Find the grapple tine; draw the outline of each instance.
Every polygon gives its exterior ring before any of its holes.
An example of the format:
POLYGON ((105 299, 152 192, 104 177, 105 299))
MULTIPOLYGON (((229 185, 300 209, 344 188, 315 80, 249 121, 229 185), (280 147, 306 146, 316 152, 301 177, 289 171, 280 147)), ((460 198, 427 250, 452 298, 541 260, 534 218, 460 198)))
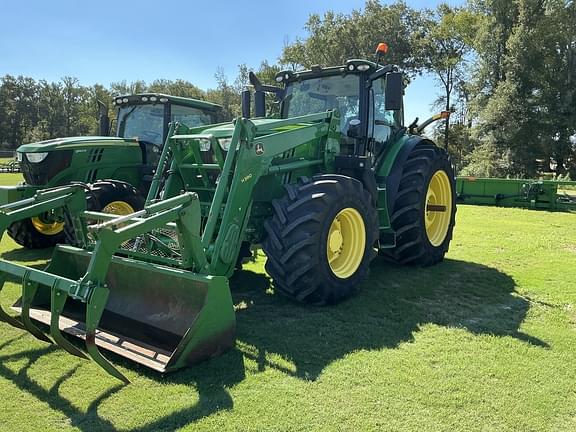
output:
POLYGON ((0 306, 0 320, 5 322, 17 328, 24 329, 24 327, 22 323, 16 318, 10 315, 0 306))
POLYGON ((59 327, 60 316, 64 308, 67 298, 67 293, 58 289, 55 282, 51 289, 51 310, 50 333, 56 344, 71 354, 81 358, 87 359, 86 355, 63 336, 59 327))
MULTIPOLYGON (((24 329, 24 327, 22 323, 15 317, 10 315, 3 309, 1 305, 0 306, 0 320, 5 322, 17 328, 24 329)), ((0 274, 0 293, 3 288, 6 281, 6 277, 4 274, 0 274)))
POLYGON ((30 272, 29 270, 24 273, 24 275, 22 279, 21 318, 23 326, 33 335, 40 340, 50 343, 52 342, 37 326, 33 324, 30 318, 30 308, 38 288, 38 283, 29 280, 30 272))
POLYGON ((86 344, 87 352, 93 360, 111 375, 122 381, 126 384, 130 383, 129 379, 125 376, 116 368, 100 353, 95 340, 96 334, 96 330, 98 326, 108 298, 109 290, 106 288, 97 287, 92 293, 87 303, 86 316, 86 344))

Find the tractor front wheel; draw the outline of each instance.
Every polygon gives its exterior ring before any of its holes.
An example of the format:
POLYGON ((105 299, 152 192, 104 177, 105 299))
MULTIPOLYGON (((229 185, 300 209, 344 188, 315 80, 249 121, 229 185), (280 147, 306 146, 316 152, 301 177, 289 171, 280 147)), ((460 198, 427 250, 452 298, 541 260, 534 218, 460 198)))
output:
POLYGON ((14 222, 8 228, 7 233, 16 243, 28 249, 36 249, 52 247, 59 243, 65 243, 64 222, 50 221, 45 215, 14 222))
MULTIPOLYGON (((92 211, 120 215, 125 215, 133 213, 143 208, 145 200, 137 189, 130 184, 122 181, 106 180, 102 180, 89 185, 87 192, 87 210, 92 211)), ((72 223, 66 223, 64 229, 68 243, 74 245, 78 245, 72 223)), ((69 215, 66 215, 66 219, 69 219, 69 215)))
POLYGON ((454 227, 456 208, 454 171, 447 152, 431 143, 426 141, 417 145, 410 153, 405 163, 391 217, 391 224, 396 233, 396 246, 391 249, 382 249, 379 254, 396 263, 429 266, 442 261, 448 249, 454 227))
POLYGON ((264 225, 267 236, 262 246, 267 256, 266 269, 274 282, 275 289, 286 296, 301 302, 320 305, 336 303, 352 295, 357 289, 360 282, 367 277, 370 263, 376 254, 374 246, 378 235, 377 213, 370 194, 357 179, 339 175, 320 175, 312 178, 301 178, 296 185, 286 185, 287 193, 284 197, 272 201, 274 215, 264 225))

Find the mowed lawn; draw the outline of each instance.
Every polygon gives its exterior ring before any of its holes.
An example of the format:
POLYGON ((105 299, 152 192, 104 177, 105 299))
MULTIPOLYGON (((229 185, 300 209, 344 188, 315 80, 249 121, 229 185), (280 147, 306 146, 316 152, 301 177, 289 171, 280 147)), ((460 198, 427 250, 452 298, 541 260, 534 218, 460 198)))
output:
MULTIPOLYGON (((300 306, 275 295, 263 270, 264 257, 249 265, 232 279, 234 302, 238 304, 236 348, 221 357, 164 377, 108 353, 108 357, 133 381, 126 387, 90 362, 79 359, 7 325, 0 323, 0 431, 105 431, 109 430, 142 431, 309 431, 389 431, 576 431, 576 214, 460 206, 452 246, 445 262, 432 268, 399 267, 375 260, 371 275, 355 298, 333 307, 319 308, 300 306)), ((33 264, 50 256, 50 251, 23 252, 5 235, 0 246, 5 258, 33 264)), ((7 283, 0 301, 5 308, 17 299, 20 290, 16 283, 7 283)), ((16 180, 3 176, 4 184, 16 180)))

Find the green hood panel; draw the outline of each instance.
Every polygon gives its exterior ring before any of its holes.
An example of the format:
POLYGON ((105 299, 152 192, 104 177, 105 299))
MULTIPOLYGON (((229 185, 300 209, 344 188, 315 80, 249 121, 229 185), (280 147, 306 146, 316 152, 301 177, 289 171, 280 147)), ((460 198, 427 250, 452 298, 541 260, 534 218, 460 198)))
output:
POLYGON ((108 146, 119 147, 131 147, 138 146, 137 140, 133 139, 127 139, 114 137, 96 136, 89 136, 85 137, 76 137, 60 138, 22 145, 16 151, 23 153, 48 152, 58 150, 69 150, 96 147, 104 147, 108 146))
MULTIPOLYGON (((210 127, 202 131, 203 134, 210 134, 217 138, 231 137, 234 129, 234 123, 230 122, 213 127, 210 127)), ((272 123, 277 122, 282 119, 274 118, 252 118, 249 120, 257 126, 260 126, 272 123)), ((293 125, 289 125, 291 126, 280 127, 275 131, 280 131, 284 130, 291 129, 298 126, 293 125)))

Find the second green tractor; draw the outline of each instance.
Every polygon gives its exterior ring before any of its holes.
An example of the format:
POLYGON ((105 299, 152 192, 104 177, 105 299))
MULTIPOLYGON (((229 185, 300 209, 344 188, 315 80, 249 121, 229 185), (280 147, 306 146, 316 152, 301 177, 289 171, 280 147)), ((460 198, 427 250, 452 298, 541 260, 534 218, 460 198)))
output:
POLYGON ((18 221, 54 209, 63 209, 72 228, 74 244, 57 246, 49 266, 42 271, 0 259, 0 278, 16 277, 22 283, 22 297, 14 308, 20 312, 19 318, 2 311, 0 318, 45 340, 52 340, 74 355, 91 357, 111 374, 127 382, 126 376, 102 356, 100 347, 158 371, 171 371, 219 354, 234 345, 235 315, 228 279, 251 249, 262 248, 267 256, 266 269, 277 292, 300 302, 322 305, 336 303, 353 295, 367 276, 370 264, 378 254, 399 264, 430 266, 443 260, 451 241, 456 212, 454 174, 448 154, 428 139, 409 133, 403 122, 403 77, 396 67, 353 58, 341 66, 313 68, 305 71, 282 71, 275 77, 279 87, 263 85, 251 74, 254 92, 243 93, 243 115, 232 122, 193 128, 173 122, 154 173, 143 209, 120 217, 86 209, 85 190, 75 185, 39 191, 32 198, 0 207, 0 230, 18 221), (265 94, 271 94, 280 104, 280 118, 265 118, 265 94), (86 351, 80 350, 64 333, 84 339, 86 351), (253 95, 254 115, 250 112, 253 95))
MULTIPOLYGON (((16 151, 25 182, 17 187, 0 187, 0 205, 31 197, 39 190, 76 182, 86 184, 89 209, 124 215, 141 209, 164 143, 166 139, 170 122, 177 121, 190 127, 216 123, 222 118, 221 106, 204 101, 155 93, 117 96, 112 103, 117 110, 116 125, 110 123, 107 106, 99 100, 100 116, 100 136, 68 137, 22 145, 16 151), (114 126, 113 136, 108 136, 114 126)), ((17 221, 8 228, 8 235, 20 245, 30 249, 51 247, 67 241, 63 213, 51 210, 31 218, 17 221)))

